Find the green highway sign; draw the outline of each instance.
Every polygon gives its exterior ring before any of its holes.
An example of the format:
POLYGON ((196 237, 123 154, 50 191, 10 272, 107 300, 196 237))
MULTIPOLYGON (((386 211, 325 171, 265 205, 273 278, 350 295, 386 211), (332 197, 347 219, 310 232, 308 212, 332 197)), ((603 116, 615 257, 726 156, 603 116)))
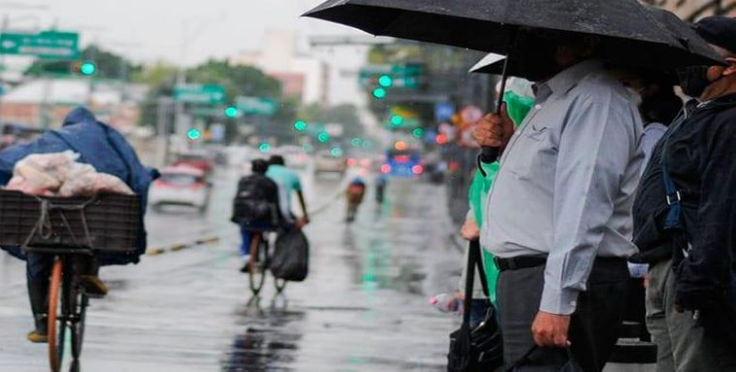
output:
POLYGON ((74 32, 44 31, 36 34, 4 32, 0 35, 0 54, 9 55, 20 55, 35 56, 42 59, 67 60, 74 60, 80 58, 79 43, 79 34, 74 32))
POLYGON ((420 85, 422 77, 424 73, 424 65, 413 63, 408 64, 377 64, 367 65, 362 68, 359 73, 359 81, 362 86, 371 86, 376 83, 382 87, 386 88, 391 86, 409 88, 416 88, 420 85))
POLYGON ((273 116, 277 111, 278 105, 276 101, 270 98, 254 97, 238 96, 235 100, 235 105, 244 115, 252 115, 273 116))
POLYGON ((224 104, 226 97, 225 87, 216 85, 207 85, 189 84, 191 85, 176 86, 174 92, 174 100, 177 102, 207 104, 224 104))

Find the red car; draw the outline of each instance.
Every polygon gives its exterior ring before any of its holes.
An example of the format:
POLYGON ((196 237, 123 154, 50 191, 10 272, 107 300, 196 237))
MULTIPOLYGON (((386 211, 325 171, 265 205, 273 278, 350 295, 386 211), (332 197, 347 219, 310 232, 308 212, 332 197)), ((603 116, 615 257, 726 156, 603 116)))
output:
POLYGON ((194 153, 186 153, 182 154, 179 154, 173 164, 174 167, 183 166, 199 169, 207 175, 211 173, 214 168, 214 164, 213 160, 209 158, 206 154, 194 153))

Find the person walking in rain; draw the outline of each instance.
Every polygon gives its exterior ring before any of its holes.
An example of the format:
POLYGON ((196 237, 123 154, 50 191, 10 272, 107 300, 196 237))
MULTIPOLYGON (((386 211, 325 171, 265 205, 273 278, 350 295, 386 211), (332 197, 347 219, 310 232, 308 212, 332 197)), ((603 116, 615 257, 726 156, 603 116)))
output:
POLYGON ((628 275, 626 259, 636 251, 631 241, 631 207, 643 157, 639 144, 642 131, 641 119, 624 86, 597 59, 599 38, 548 30, 543 32, 528 28, 520 30, 518 46, 509 62, 515 64, 523 77, 535 82, 536 104, 517 131, 505 110, 485 117, 473 133, 480 145, 502 148, 501 166, 487 201, 480 243, 494 254, 500 272, 497 293, 504 344, 505 363, 512 365, 529 352, 528 362, 519 364, 517 371, 557 370, 569 363, 567 347, 578 364, 584 371, 601 371, 607 361, 618 337, 617 332, 622 318, 628 275))
POLYGON ((698 98, 699 103, 691 101, 673 122, 655 149, 641 180, 633 211, 636 243, 641 252, 638 259, 650 264, 647 294, 647 326, 658 349, 657 372, 736 371, 736 356, 733 351, 736 340, 736 244, 733 236, 736 229, 736 135, 736 19, 727 17, 707 17, 695 24, 695 31, 713 47, 727 62, 727 66, 700 66, 684 69, 678 73, 684 94, 698 98))

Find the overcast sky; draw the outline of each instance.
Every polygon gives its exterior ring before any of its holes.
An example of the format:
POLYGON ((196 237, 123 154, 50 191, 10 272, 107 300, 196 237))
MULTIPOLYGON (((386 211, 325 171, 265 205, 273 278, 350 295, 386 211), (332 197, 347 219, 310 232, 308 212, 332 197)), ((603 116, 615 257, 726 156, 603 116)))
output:
MULTIPOLYGON (((303 12, 320 3, 319 0, 82 0, 26 0, 0 1, 0 14, 9 16, 11 28, 41 27, 46 29, 55 23, 60 30, 80 31, 83 44, 96 42, 104 47, 125 55, 138 62, 151 62, 161 59, 179 63, 185 23, 188 29, 185 63, 189 65, 201 62, 211 57, 225 58, 243 50, 257 50, 261 45, 262 37, 267 30, 292 30, 298 32, 305 47, 307 36, 315 35, 357 33, 347 28, 322 21, 298 17, 303 12), (44 5, 47 9, 41 10, 19 9, 31 5, 44 5)), ((356 56, 355 48, 339 48, 330 52, 324 51, 317 53, 319 57, 334 64, 335 71, 356 69, 361 57, 356 56)), ((347 94, 353 98, 338 81, 332 96, 338 97, 347 94)))

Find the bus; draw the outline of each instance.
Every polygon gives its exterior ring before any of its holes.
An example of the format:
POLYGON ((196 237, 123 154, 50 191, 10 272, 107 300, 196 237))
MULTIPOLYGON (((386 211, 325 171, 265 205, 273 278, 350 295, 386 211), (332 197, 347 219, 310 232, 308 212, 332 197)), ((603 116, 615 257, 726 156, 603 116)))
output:
POLYGON ((390 149, 386 153, 386 160, 381 169, 382 173, 392 176, 399 177, 414 177, 419 176, 425 171, 421 163, 420 151, 417 149, 413 149, 400 146, 395 146, 394 148, 390 149))

